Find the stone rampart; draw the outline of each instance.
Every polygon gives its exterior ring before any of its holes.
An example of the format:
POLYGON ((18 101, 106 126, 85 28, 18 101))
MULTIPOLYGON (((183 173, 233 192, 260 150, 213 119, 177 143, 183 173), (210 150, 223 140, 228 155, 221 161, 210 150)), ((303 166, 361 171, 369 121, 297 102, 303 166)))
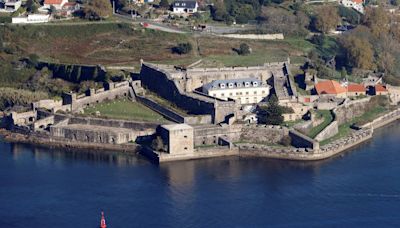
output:
POLYGON ((126 97, 130 95, 132 89, 130 86, 128 80, 120 83, 115 83, 109 82, 105 89, 96 91, 95 89, 90 89, 87 94, 83 94, 79 95, 74 93, 67 93, 63 94, 63 105, 71 105, 71 111, 76 111, 95 103, 100 103, 107 100, 112 100, 121 97, 126 97))
POLYGON ((332 137, 339 133, 338 123, 337 121, 333 121, 315 137, 315 141, 316 140, 320 142, 324 140, 332 137))
POLYGON ((223 137, 231 141, 237 141, 241 138, 240 137, 242 129, 242 125, 224 125, 220 126, 216 125, 207 125, 203 126, 195 126, 194 129, 194 142, 195 146, 208 145, 214 145, 218 144, 219 137, 223 137))
POLYGON ((183 92, 180 87, 178 82, 172 79, 166 71, 148 63, 143 63, 141 70, 141 79, 144 87, 156 93, 165 99, 175 104, 182 109, 190 111, 190 114, 199 115, 211 115, 214 123, 224 122, 227 115, 235 113, 237 107, 235 102, 229 101, 221 101, 219 102, 214 99, 196 94, 183 92))
POLYGON ((335 115, 335 119, 338 123, 338 125, 344 124, 345 123, 351 120, 364 114, 366 110, 371 98, 367 97, 362 99, 351 101, 347 101, 342 105, 334 109, 333 111, 335 115))
POLYGON ((269 143, 273 144, 281 142, 281 141, 283 137, 288 135, 289 134, 289 130, 287 128, 279 126, 259 125, 247 125, 249 126, 244 126, 242 129, 240 140, 241 141, 256 143, 269 143))
POLYGON ((289 135, 291 139, 291 145, 297 148, 310 148, 316 151, 319 150, 319 143, 315 140, 293 129, 289 130, 289 135))

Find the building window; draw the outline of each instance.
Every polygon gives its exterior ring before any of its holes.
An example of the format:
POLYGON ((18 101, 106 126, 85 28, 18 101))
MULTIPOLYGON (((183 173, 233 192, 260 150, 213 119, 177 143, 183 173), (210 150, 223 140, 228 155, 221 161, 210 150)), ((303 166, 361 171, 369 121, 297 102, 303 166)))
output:
POLYGON ((234 94, 231 93, 228 95, 232 96, 234 94))
POLYGON ((224 93, 221 93, 221 96, 224 97, 224 93))
POLYGON ((184 138, 187 138, 187 135, 184 135, 184 138))
POLYGON ((258 86, 258 82, 253 82, 253 86, 255 87, 258 86))
POLYGON ((240 95, 240 93, 238 92, 236 92, 236 95, 240 95))
POLYGON ((227 86, 223 83, 221 83, 220 86, 220 88, 225 88, 227 86))
POLYGON ((246 95, 249 95, 249 92, 246 92, 246 95))
POLYGON ((240 83, 236 83, 237 87, 241 87, 243 85, 240 83))
POLYGON ((211 95, 215 97, 216 97, 216 94, 211 95))
POLYGON ((245 87, 249 87, 250 86, 250 82, 245 82, 245 87))
POLYGON ((189 148, 185 147, 184 146, 184 150, 187 150, 189 148))
POLYGON ((254 95, 258 94, 257 93, 257 91, 254 91, 254 95))
POLYGON ((228 86, 229 88, 233 88, 234 84, 233 83, 229 83, 228 86))
POLYGON ((265 90, 264 91, 263 89, 262 94, 265 94, 265 90))

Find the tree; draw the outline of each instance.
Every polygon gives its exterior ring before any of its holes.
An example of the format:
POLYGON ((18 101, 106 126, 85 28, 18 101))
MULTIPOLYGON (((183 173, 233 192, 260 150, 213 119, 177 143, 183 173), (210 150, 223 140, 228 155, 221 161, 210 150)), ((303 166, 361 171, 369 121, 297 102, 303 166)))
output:
POLYGON ((282 115, 283 113, 283 108, 279 105, 277 97, 274 94, 269 100, 267 106, 263 106, 259 107, 258 114, 258 122, 262 124, 277 125, 278 125, 282 124, 284 119, 282 115))
POLYGON ((338 14, 337 8, 332 6, 321 6, 317 12, 315 20, 315 28, 325 34, 329 32, 330 30, 335 29, 340 19, 340 18, 338 14))
POLYGON ((354 35, 349 35, 349 36, 345 38, 342 42, 342 46, 344 47, 346 54, 347 59, 351 66, 354 67, 362 69, 373 69, 374 67, 374 52, 373 48, 371 44, 367 39, 363 38, 357 37, 354 35))
POLYGON ((84 8, 84 12, 85 18, 92 20, 98 20, 103 19, 109 17, 112 13, 112 8, 111 4, 109 0, 91 0, 84 8))
POLYGON ((219 0, 220 1, 216 1, 214 5, 211 8, 211 15, 213 19, 213 20, 218 21, 225 21, 228 15, 227 14, 226 8, 224 4, 224 2, 219 0))
POLYGON ((38 8, 35 1, 33 0, 27 0, 26 4, 26 8, 29 13, 36 13, 38 9, 38 8))
POLYGON ((389 25, 390 19, 388 15, 384 10, 383 7, 375 7, 373 8, 367 8, 365 15, 363 19, 364 24, 371 29, 372 34, 376 37, 380 37, 382 35, 386 35, 389 31, 389 25))
POLYGON ((170 5, 168 0, 161 0, 159 5, 160 7, 165 9, 169 9, 170 5))
POLYGON ((179 43, 179 44, 171 50, 175 53, 181 54, 179 55, 184 54, 185 54, 189 53, 192 49, 192 47, 191 43, 179 43))
POLYGON ((247 55, 251 53, 251 49, 248 44, 244 43, 241 43, 239 49, 237 51, 239 55, 247 55))

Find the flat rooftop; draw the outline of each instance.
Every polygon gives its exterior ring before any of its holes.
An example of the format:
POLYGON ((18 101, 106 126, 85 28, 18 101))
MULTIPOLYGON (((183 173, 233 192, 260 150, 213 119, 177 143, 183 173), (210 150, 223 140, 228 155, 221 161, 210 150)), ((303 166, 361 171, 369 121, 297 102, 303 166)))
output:
POLYGON ((169 131, 182 130, 189 130, 193 129, 193 127, 187 124, 169 124, 167 125, 162 125, 161 127, 169 131))

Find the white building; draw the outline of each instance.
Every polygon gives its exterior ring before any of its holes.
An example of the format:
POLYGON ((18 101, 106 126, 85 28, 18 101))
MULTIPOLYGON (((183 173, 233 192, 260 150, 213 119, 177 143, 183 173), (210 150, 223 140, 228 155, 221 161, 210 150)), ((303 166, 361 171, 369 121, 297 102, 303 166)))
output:
POLYGON ((188 1, 183 0, 178 0, 173 3, 173 13, 178 14, 184 14, 188 13, 189 14, 197 12, 198 8, 198 4, 197 1, 192 1, 188 0, 188 1))
POLYGON ((16 11, 21 7, 22 1, 20 0, 0 0, 0 11, 5 12, 12 12, 16 11))
POLYGON ((339 3, 344 6, 350 8, 352 8, 362 14, 364 14, 364 11, 363 0, 339 0, 339 3))
POLYGON ((68 3, 68 0, 45 0, 44 3, 44 7, 48 9, 50 9, 51 6, 54 6, 56 10, 61 10, 66 3, 68 3))
POLYGON ((32 14, 25 17, 13 17, 12 19, 12 23, 15 24, 21 24, 38 23, 44 23, 49 22, 50 18, 50 15, 36 14, 32 14))
POLYGON ((264 83, 260 80, 255 78, 247 78, 243 79, 219 80, 213 81, 207 84, 202 87, 202 91, 210 96, 225 100, 228 100, 228 98, 240 101, 240 104, 254 104, 258 103, 268 96, 270 92, 270 86, 264 83))

